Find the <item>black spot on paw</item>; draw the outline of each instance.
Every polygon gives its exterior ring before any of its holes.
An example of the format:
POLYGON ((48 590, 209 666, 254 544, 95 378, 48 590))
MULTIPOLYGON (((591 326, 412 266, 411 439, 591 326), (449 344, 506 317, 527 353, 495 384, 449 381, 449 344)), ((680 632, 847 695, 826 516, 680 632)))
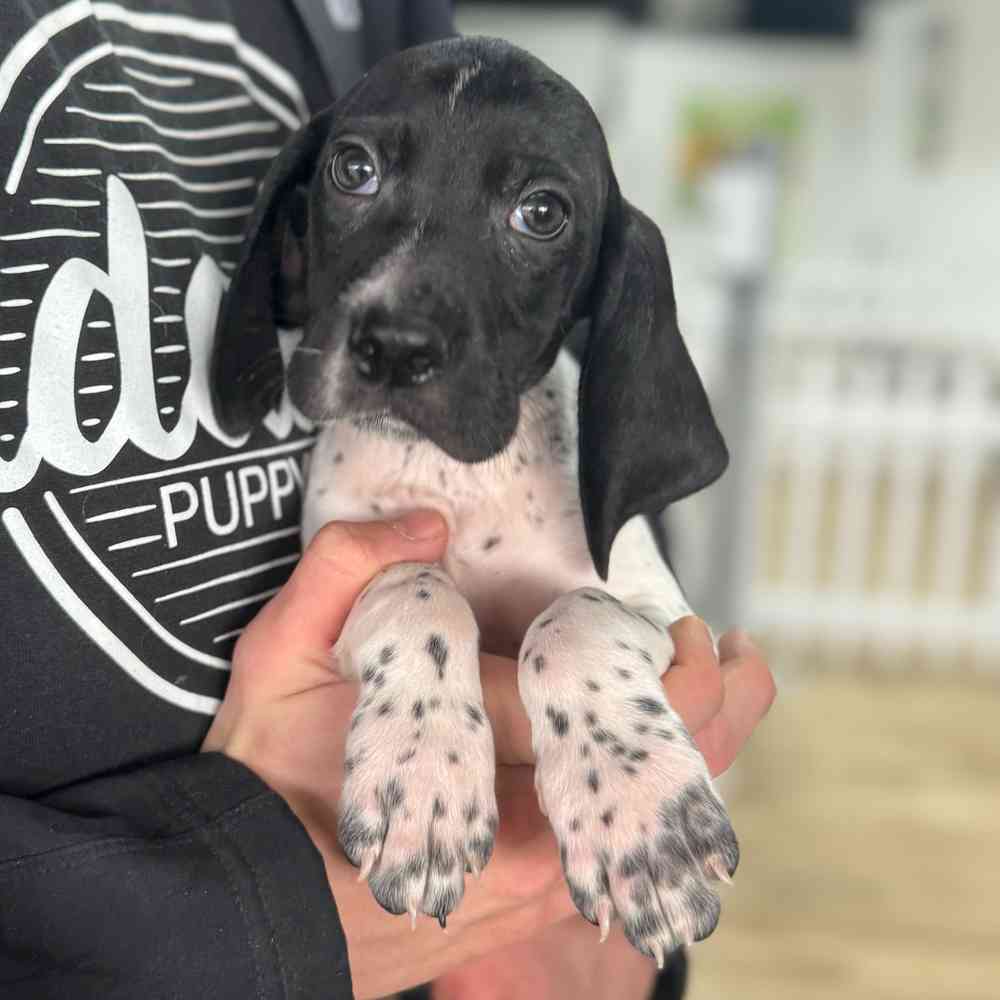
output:
POLYGON ((420 699, 418 699, 412 703, 411 713, 414 719, 419 720, 423 718, 425 713, 424 702, 420 699))
POLYGON ((480 836, 474 837, 467 841, 466 849, 472 854, 478 864, 481 871, 485 866, 492 855, 495 841, 493 835, 489 836, 480 836))
POLYGON ((399 915, 406 912, 409 894, 410 881, 416 876, 409 875, 407 865, 403 864, 384 871, 380 865, 369 878, 369 885, 373 895, 382 907, 392 914, 399 915))
POLYGON ((447 811, 444 803, 440 796, 435 796, 432 807, 432 818, 436 820, 445 817, 447 813, 447 811))
POLYGON ((550 617, 543 620, 538 623, 537 628, 541 630, 546 628, 551 624, 554 619, 550 617))
POLYGON ((655 882, 664 884, 669 888, 678 888, 683 880, 683 874, 691 865, 691 854, 680 831, 669 829, 660 832, 656 837, 654 845, 655 850, 650 859, 650 868, 655 882))
POLYGON ((643 713, 653 716, 658 716, 666 713, 666 709, 662 702, 647 696, 641 696, 630 699, 631 703, 643 713))
POLYGON ((448 658, 449 653, 447 644, 444 638, 438 633, 432 633, 428 638, 425 648, 437 667, 438 678, 443 679, 448 658))
POLYGON ((640 649, 639 654, 644 661, 649 665, 652 666, 654 661, 652 656, 647 649, 640 649))
POLYGON ((383 717, 391 715, 394 707, 391 700, 385 700, 379 707, 377 711, 377 716, 383 717))
POLYGON ((448 762, 452 765, 457 765, 460 759, 458 753, 452 750, 448 752, 447 756, 448 762))
POLYGON ((600 782, 598 773, 596 769, 591 769, 588 774, 587 779, 587 783, 593 793, 598 794, 600 787, 600 782))
POLYGON ((589 690, 593 692, 600 692, 601 688, 599 684, 595 681, 591 679, 586 679, 586 685, 589 690))
POLYGON ((378 671, 373 678, 373 683, 376 689, 381 689, 385 685, 386 681, 385 675, 383 671, 378 671))
POLYGON ((618 869, 620 876, 624 878, 631 878, 647 870, 648 860, 648 849, 645 845, 641 845, 632 851, 627 853, 623 856, 618 869))
POLYGON ((580 756, 583 758, 588 758, 590 755, 590 748, 589 744, 581 743, 579 748, 580 756))
POLYGON ((435 696, 429 699, 428 703, 428 707, 430 711, 435 711, 439 709, 441 705, 441 699, 435 696))
POLYGON ((379 805, 383 815, 392 813, 402 806, 405 798, 402 786, 396 778, 390 778, 384 785, 380 786, 376 793, 379 805))
POLYGON ((566 881, 571 898, 578 911, 591 923, 596 925, 597 921, 595 913, 596 895, 567 876, 566 881))
POLYGON ((421 600, 426 600, 430 599, 431 595, 430 591, 423 588, 419 588, 416 593, 417 598, 421 600))
POLYGON ((730 875, 735 872, 739 859, 739 847, 724 808, 707 786, 693 783, 681 795, 672 814, 678 824, 694 856, 700 861, 715 853, 721 856, 730 875))
POLYGON ((480 709, 471 703, 466 703, 465 710, 470 722, 472 728, 477 728, 483 725, 484 717, 480 709))
POLYGON ((387 665, 395 658, 397 651, 395 644, 388 644, 383 647, 380 652, 380 661, 382 665, 387 665))
POLYGON ((579 817, 574 817, 571 821, 569 825, 570 831, 575 833, 580 831, 581 826, 581 822, 579 817))
POLYGON ((545 668, 546 663, 545 658, 542 654, 539 654, 534 657, 533 665, 536 673, 541 673, 545 668))
POLYGON ((338 839, 351 863, 356 866, 360 864, 362 849, 376 843, 381 839, 382 831, 379 827, 369 823, 364 819, 359 811, 352 807, 348 807, 340 815, 338 821, 338 839))
POLYGON ((602 850, 600 859, 601 861, 601 867, 597 870, 596 877, 599 890, 603 896, 610 894, 610 881, 606 866, 608 859, 607 852, 602 850))
POLYGON ((631 749, 628 754, 628 759, 631 761, 642 761, 647 759, 649 755, 647 751, 642 749, 631 749))
POLYGON ((362 682, 366 684, 371 683, 377 672, 377 666, 373 664, 369 664, 364 667, 362 674, 362 682))
POLYGON ((494 535, 487 538, 482 545, 482 551, 489 551, 499 545, 502 539, 500 535, 494 535))
POLYGON ((693 915, 694 931, 694 941, 700 941, 708 937, 718 925, 721 909, 721 902, 718 896, 710 889, 702 883, 693 879, 686 887, 685 896, 685 902, 688 909, 693 915))
POLYGON ((454 854, 449 848, 442 844, 435 842, 431 848, 430 857, 431 870, 437 874, 445 876, 451 874, 456 865, 456 859, 454 854))
POLYGON ((417 752, 415 747, 411 747, 410 749, 398 755, 396 759, 397 764, 404 764, 413 759, 417 752))
POLYGON ((651 954, 647 939, 659 937, 665 929, 662 917, 658 911, 649 905, 629 915, 627 919, 623 921, 623 930, 630 943, 644 953, 651 954))
POLYGON ((407 877, 413 879, 417 879, 423 876, 426 870, 427 860, 425 855, 421 854, 413 854, 404 864, 404 871, 407 877))
POLYGON ((626 651, 631 651, 632 648, 630 644, 620 639, 615 639, 615 645, 620 649, 626 651))
POLYGON ((551 706, 547 706, 546 711, 546 715, 549 720, 556 735, 560 737, 565 736, 569 728, 569 719, 566 711, 556 710, 551 706))
POLYGON ((602 824, 610 828, 614 822, 614 808, 610 808, 601 813, 600 817, 602 824))
POLYGON ((617 671, 618 675, 624 680, 631 680, 633 676, 633 672, 625 668, 618 668, 617 671))
POLYGON ((480 809, 478 801, 472 800, 463 808, 463 818, 468 826, 472 824, 480 817, 480 809))

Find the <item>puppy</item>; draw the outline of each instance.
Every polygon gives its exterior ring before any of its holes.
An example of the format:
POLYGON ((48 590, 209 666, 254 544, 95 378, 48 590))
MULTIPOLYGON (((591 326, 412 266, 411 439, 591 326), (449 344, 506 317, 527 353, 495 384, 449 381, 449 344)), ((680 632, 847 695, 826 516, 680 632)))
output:
POLYGON ((346 742, 346 772, 339 812, 339 842, 387 911, 446 918, 463 897, 465 872, 480 872, 490 858, 499 821, 494 794, 494 748, 478 675, 478 649, 517 656, 519 689, 532 727, 538 799, 558 838, 566 880, 577 909, 605 935, 616 918, 633 945, 662 964, 664 954, 713 931, 721 908, 712 883, 735 872, 738 842, 698 750, 666 699, 660 678, 674 654, 667 625, 690 611, 643 517, 715 480, 727 463, 726 450, 680 334, 667 255, 657 227, 621 197, 600 125, 575 88, 527 53, 496 39, 452 39, 400 53, 378 65, 343 98, 292 137, 263 184, 238 271, 222 307, 214 367, 217 409, 228 431, 245 431, 271 408, 285 381, 296 408, 320 426, 305 497, 303 543, 331 519, 366 520, 433 506, 448 520, 449 546, 441 565, 396 564, 367 585, 334 648, 336 669, 362 686, 346 742), (276 339, 276 326, 303 327, 303 338, 284 374, 276 339), (563 345, 581 324, 587 329, 582 371, 563 345))

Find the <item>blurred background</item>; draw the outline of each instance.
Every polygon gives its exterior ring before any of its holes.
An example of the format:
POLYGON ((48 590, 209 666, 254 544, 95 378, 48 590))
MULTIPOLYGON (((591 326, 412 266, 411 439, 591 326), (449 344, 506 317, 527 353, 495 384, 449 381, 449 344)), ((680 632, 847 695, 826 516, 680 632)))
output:
POLYGON ((604 123, 622 192, 660 224, 670 250, 682 329, 726 433, 734 461, 721 482, 668 514, 673 562, 695 608, 719 630, 739 622, 765 647, 778 679, 780 700, 722 786, 742 840, 743 862, 716 935, 693 950, 691 1000, 810 998, 993 1000, 1000 995, 1000 224, 999 2, 992 0, 632 0, 547 3, 457 3, 460 31, 505 37, 539 55, 586 94, 604 123))

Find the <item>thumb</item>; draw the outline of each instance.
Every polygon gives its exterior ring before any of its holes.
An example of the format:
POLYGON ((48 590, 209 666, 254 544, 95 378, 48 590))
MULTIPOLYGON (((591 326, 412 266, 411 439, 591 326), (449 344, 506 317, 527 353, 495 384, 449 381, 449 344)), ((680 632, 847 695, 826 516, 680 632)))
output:
POLYGON ((433 511, 418 511, 392 522, 329 522, 313 538, 286 584, 254 619, 241 638, 244 656, 257 644, 303 656, 325 656, 338 636, 357 597, 372 578, 388 566, 401 562, 433 562, 442 557, 448 529, 442 517, 433 511))

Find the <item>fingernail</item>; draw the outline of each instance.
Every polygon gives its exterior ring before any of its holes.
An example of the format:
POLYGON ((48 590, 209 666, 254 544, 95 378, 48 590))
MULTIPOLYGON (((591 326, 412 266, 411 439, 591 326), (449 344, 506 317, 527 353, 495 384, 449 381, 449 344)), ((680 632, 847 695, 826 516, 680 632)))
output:
POLYGON ((744 630, 736 627, 725 634, 726 647, 738 654, 743 654, 756 652, 757 647, 749 634, 744 630))
POLYGON ((418 510, 410 513, 392 523, 393 529, 409 541, 423 541, 442 535, 446 529, 445 521, 440 514, 431 510, 418 510))

